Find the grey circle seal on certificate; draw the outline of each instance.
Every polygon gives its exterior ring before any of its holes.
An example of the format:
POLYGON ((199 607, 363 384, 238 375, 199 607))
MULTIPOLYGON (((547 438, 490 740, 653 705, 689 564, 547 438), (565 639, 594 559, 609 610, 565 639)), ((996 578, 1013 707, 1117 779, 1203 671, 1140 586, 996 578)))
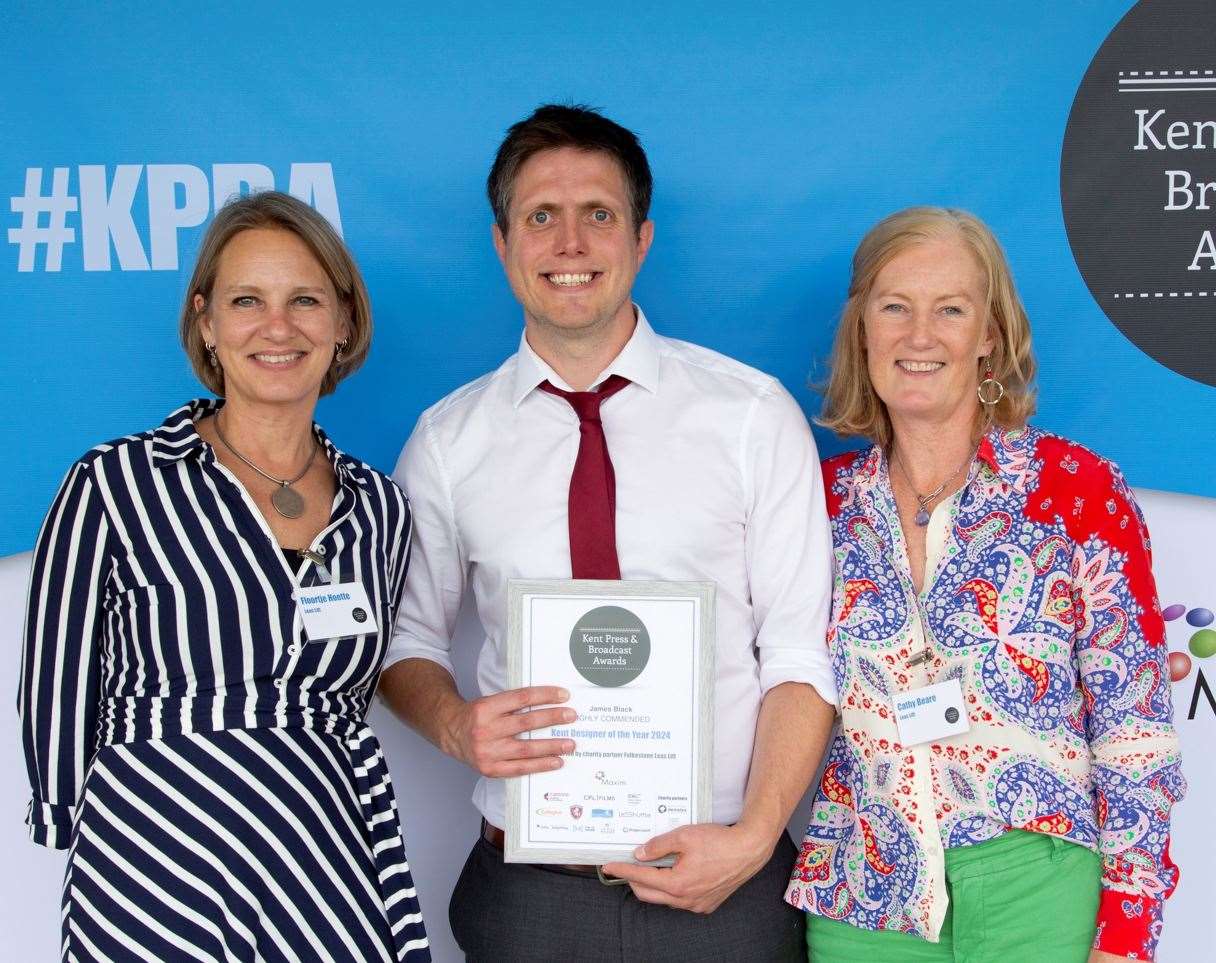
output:
POLYGON ((570 635, 570 656, 575 667, 582 677, 594 685, 604 687, 617 687, 625 685, 636 679, 646 667, 650 656, 650 639, 648 631, 637 615, 622 607, 609 605, 592 609, 577 621, 570 635))

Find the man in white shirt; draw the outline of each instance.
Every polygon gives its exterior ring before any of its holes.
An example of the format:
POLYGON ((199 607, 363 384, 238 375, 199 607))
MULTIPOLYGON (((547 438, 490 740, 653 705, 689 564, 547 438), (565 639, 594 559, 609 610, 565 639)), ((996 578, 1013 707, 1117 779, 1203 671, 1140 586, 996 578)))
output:
POLYGON ((825 640, 830 604, 830 539, 816 448, 801 410, 775 379, 707 349, 659 337, 631 299, 632 284, 652 242, 650 167, 636 136, 592 110, 548 105, 510 129, 488 179, 495 247, 526 320, 519 351, 498 368, 424 411, 393 476, 411 497, 415 524, 412 561, 380 692, 403 719, 443 750, 482 774, 473 797, 486 822, 452 897, 453 933, 470 960, 804 960, 802 918, 781 900, 795 851, 784 828, 819 762, 833 720, 836 695, 825 640), (605 387, 594 430, 615 474, 613 573, 624 579, 714 581, 717 595, 713 822, 669 831, 638 848, 638 861, 675 855, 672 869, 611 862, 603 868, 630 886, 604 886, 592 870, 502 863, 506 777, 558 768, 575 746, 567 739, 518 740, 519 732, 572 721, 567 692, 551 687, 506 690, 507 581, 511 578, 569 578, 578 568, 572 483, 587 446, 575 405, 550 391, 594 392, 605 387), (449 649, 462 596, 470 582, 486 637, 477 663, 481 698, 467 701, 457 692, 449 649))

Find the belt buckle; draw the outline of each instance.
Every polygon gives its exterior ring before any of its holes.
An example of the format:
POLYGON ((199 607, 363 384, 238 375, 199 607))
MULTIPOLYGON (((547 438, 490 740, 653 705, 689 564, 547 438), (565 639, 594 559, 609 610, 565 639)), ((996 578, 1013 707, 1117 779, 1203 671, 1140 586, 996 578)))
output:
POLYGON ((608 886, 616 886, 627 885, 629 881, 623 878, 607 876, 604 874, 602 865, 596 865, 596 874, 601 884, 608 886))

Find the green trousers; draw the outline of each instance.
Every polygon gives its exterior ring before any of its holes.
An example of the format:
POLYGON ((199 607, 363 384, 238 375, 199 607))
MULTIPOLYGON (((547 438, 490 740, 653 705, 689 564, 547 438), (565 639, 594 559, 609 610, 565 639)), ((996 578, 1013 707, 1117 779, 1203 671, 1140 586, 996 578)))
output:
POLYGON ((1086 848, 1042 834, 1012 830, 989 842, 946 850, 946 877, 950 903, 936 944, 901 932, 868 930, 812 914, 808 915, 807 941, 811 963, 990 963, 1019 963, 1086 963, 1094 937, 1100 892, 1100 856, 1086 848))

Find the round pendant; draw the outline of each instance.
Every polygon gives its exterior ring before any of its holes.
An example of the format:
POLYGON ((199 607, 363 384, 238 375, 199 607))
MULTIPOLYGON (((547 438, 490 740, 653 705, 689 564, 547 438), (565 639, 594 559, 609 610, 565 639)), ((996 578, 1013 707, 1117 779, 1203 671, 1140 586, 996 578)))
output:
POLYGON ((917 526, 923 527, 928 525, 930 520, 930 514, 925 508, 921 507, 916 514, 914 519, 917 526))
POLYGON ((292 519, 299 518, 305 510, 305 502, 301 495, 288 485, 282 485, 279 489, 275 490, 271 496, 271 502, 276 511, 284 517, 292 519))

